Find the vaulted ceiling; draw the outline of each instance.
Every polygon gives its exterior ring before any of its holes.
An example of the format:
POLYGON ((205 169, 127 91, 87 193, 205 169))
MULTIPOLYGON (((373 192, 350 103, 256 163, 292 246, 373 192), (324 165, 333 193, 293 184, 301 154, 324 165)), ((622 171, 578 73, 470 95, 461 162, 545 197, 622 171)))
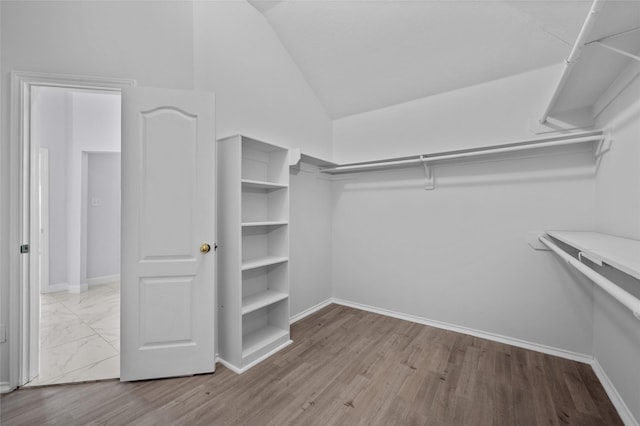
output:
POLYGON ((335 119, 465 87, 561 62, 567 57, 591 5, 591 1, 540 0, 536 1, 384 0, 292 0, 276 1, 252 0, 252 4, 262 12, 304 75, 331 117, 335 119))

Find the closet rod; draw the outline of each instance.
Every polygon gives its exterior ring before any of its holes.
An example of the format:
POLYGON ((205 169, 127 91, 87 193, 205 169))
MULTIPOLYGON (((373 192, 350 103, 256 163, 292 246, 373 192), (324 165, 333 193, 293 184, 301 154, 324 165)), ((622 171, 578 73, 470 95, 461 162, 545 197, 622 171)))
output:
POLYGON ((438 155, 423 158, 426 162, 433 161, 438 161, 454 159, 465 158, 482 155, 495 154, 533 149, 566 145, 581 143, 598 141, 602 140, 603 136, 601 133, 600 135, 588 136, 578 138, 568 139, 546 142, 538 142, 521 145, 491 148, 490 149, 448 154, 438 155))
POLYGON ((561 258, 580 272, 596 284, 615 299, 630 310, 637 319, 640 320, 640 299, 627 292, 606 278, 568 254, 554 243, 544 236, 538 238, 541 242, 561 258))
POLYGON ((539 121, 542 124, 546 124, 552 109, 556 104, 558 97, 570 75, 573 67, 580 57, 582 50, 593 27, 598 14, 604 5, 604 1, 598 0, 594 0, 588 15, 583 25, 571 51, 569 56, 566 60, 564 69, 548 104, 539 121))
POLYGON ((333 167, 321 168, 322 172, 333 174, 371 170, 401 166, 427 163, 495 154, 558 146, 581 143, 599 141, 603 140, 604 134, 603 130, 595 132, 588 132, 572 135, 556 136, 549 138, 543 138, 510 144, 497 145, 490 147, 452 151, 422 155, 413 157, 385 160, 363 163, 340 165, 333 167))

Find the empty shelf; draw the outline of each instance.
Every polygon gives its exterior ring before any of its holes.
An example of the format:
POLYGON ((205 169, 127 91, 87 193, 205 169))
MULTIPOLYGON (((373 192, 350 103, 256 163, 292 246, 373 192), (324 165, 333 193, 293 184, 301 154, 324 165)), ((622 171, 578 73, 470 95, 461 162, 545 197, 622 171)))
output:
POLYGON ((254 259, 246 260, 242 262, 242 270, 248 270, 257 268, 276 264, 285 262, 289 261, 287 257, 270 256, 263 257, 254 259))
POLYGON ((548 230, 547 234, 560 241, 579 250, 583 256, 598 264, 606 264, 640 280, 640 241, 632 239, 624 238, 596 232, 549 231, 548 230))
POLYGON ((242 179, 242 185, 248 187, 260 189, 278 189, 287 188, 289 185, 271 182, 251 180, 247 179, 242 179))
POLYGON ((269 226, 281 226, 286 225, 289 223, 286 221, 262 221, 258 222, 244 222, 242 223, 242 227, 250 227, 269 226))
POLYGON ((242 357, 245 358, 251 355, 255 352, 276 341, 287 337, 289 333, 285 330, 276 327, 268 324, 267 326, 249 334, 243 336, 243 344, 242 357))
POLYGON ((269 290, 253 295, 247 297, 243 299, 242 308, 242 315, 246 314, 288 298, 288 295, 285 293, 269 290))

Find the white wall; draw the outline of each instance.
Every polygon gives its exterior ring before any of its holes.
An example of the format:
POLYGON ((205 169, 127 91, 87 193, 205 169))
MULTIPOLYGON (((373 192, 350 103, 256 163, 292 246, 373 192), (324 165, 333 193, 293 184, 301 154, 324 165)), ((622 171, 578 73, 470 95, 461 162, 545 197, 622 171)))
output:
POLYGON ((532 134, 528 129, 528 120, 539 118, 551 95, 561 67, 553 66, 522 74, 373 111, 333 121, 334 146, 333 151, 333 161, 340 163, 373 160, 388 157, 398 157, 517 141, 532 138, 532 134))
MULTIPOLYGON (((600 127, 612 129, 613 142, 612 150, 603 157, 596 181, 596 229, 602 232, 640 240, 640 80, 636 80, 602 115, 597 123, 600 127)), ((621 396, 637 421, 640 421, 640 369, 637 364, 640 357, 640 327, 637 319, 626 309, 598 288, 595 292, 594 339, 594 355, 621 396)), ((595 267, 599 272, 609 276, 612 280, 637 297, 640 297, 640 281, 629 276, 606 267, 595 267)))
MULTIPOLYGON (((219 138, 239 133, 290 148, 300 148, 307 154, 328 158, 331 154, 332 129, 330 119, 300 72, 261 13, 244 1, 194 2, 194 22, 195 86, 197 90, 213 91, 216 95, 216 131, 219 138)), ((291 177, 290 287, 291 295, 291 315, 297 314, 329 298, 331 289, 330 278, 331 223, 330 184, 302 173, 291 177)))
POLYGON ((317 167, 301 162, 299 170, 292 170, 290 178, 290 312, 292 316, 300 313, 329 299, 332 295, 331 275, 332 265, 331 243, 332 233, 332 188, 331 183, 326 176, 320 174, 317 167))
POLYGON ((87 193, 87 279, 120 274, 120 204, 121 200, 120 173, 120 153, 92 153, 88 154, 87 193))
POLYGON ((133 1, 121 2, 101 1, 87 2, 45 1, 2 1, 3 65, 5 70, 42 71, 57 73, 104 76, 136 79, 140 85, 189 89, 193 87, 193 35, 191 2, 166 1, 160 2, 133 1))
POLYGON ((208 90, 216 93, 216 121, 218 138, 240 133, 290 148, 301 148, 307 154, 328 158, 331 153, 331 121, 301 73, 284 48, 263 15, 245 1, 223 1, 219 2, 194 2, 195 87, 199 90, 208 90))
POLYGON ((49 150, 49 221, 50 225, 49 234, 49 285, 67 284, 67 182, 69 133, 68 128, 70 110, 67 103, 67 91, 53 88, 40 88, 35 98, 32 107, 33 138, 36 143, 49 150))
POLYGON ((626 89, 606 111, 602 114, 597 123, 598 127, 611 129, 613 141, 612 149, 603 157, 596 184, 597 194, 596 214, 598 231, 640 240, 640 80, 636 79, 635 83, 626 89))
MULTIPOLYGON (((32 120, 34 142, 49 149, 49 221, 50 225, 49 256, 50 285, 65 284, 79 285, 95 275, 82 271, 82 257, 95 252, 87 250, 88 236, 83 213, 92 210, 84 205, 83 191, 87 186, 87 163, 86 152, 120 152, 120 96, 116 94, 104 94, 84 92, 73 92, 67 89, 49 88, 39 88, 34 99, 32 120)), ((119 231, 104 235, 101 258, 119 258, 119 231)), ((109 266, 110 275, 119 273, 119 267, 109 266)), ((90 259, 85 258, 87 264, 91 263, 90 259)), ((119 190, 119 174, 117 184, 119 190)), ((115 170, 119 173, 119 166, 115 170)))
MULTIPOLYGON (((424 171, 419 167, 352 175, 334 183, 333 250, 333 274, 334 296, 341 299, 586 355, 592 352, 592 289, 571 277, 573 273, 548 252, 533 251, 525 242, 527 232, 554 229, 592 229, 594 225, 594 191, 593 158, 589 149, 575 147, 539 155, 511 156, 503 161, 487 159, 439 165, 435 168, 436 190, 424 192, 424 171)), ((355 161, 506 142, 533 137, 527 129, 528 119, 539 116, 555 82, 556 68, 547 68, 469 88, 339 120, 334 123, 334 152, 338 161, 355 161)))
MULTIPOLYGON (((69 140, 68 155, 67 190, 67 279, 70 286, 81 286, 87 284, 88 273, 86 269, 88 264, 87 217, 88 207, 86 198, 87 188, 88 157, 87 152, 120 152, 121 148, 120 144, 121 98, 119 94, 80 92, 72 92, 71 97, 71 136, 69 140)), ((118 247, 113 240, 106 242, 106 246, 118 247)), ((115 252, 119 254, 119 248, 115 252)))

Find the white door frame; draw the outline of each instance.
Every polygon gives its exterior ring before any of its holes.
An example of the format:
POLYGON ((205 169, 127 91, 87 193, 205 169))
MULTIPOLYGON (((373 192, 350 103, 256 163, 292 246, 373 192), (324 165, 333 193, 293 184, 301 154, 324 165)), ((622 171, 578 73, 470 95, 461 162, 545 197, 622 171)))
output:
POLYGON ((32 286, 33 274, 38 262, 37 250, 39 237, 31 238, 34 213, 30 208, 35 185, 31 175, 32 152, 38 152, 37 147, 33 146, 30 133, 31 88, 35 86, 43 86, 114 92, 120 92, 123 88, 137 85, 135 80, 86 76, 14 71, 11 75, 10 146, 10 238, 9 326, 7 343, 9 347, 9 384, 1 391, 7 391, 27 383, 32 377, 34 369, 33 352, 37 354, 38 348, 32 341, 34 327, 39 327, 38 306, 33 302, 38 300, 38 294, 34 294, 34 288, 39 290, 37 284, 32 286), (24 243, 33 247, 34 258, 29 254, 21 254, 20 248, 24 243))

